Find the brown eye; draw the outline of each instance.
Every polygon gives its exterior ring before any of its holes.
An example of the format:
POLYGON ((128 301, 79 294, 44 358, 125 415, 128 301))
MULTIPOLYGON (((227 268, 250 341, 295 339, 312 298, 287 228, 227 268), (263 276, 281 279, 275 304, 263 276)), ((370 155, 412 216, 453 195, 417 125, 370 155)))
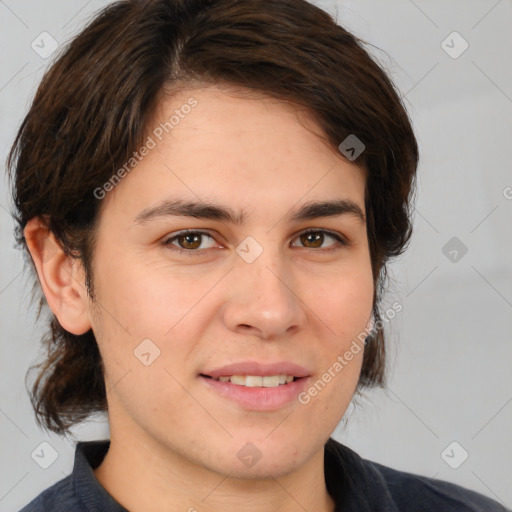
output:
POLYGON ((321 247, 324 239, 324 235, 320 232, 310 232, 300 236, 301 242, 305 245, 312 248, 316 248, 321 247))
POLYGON ((181 235, 176 238, 180 246, 185 249, 197 249, 201 245, 201 241, 202 235, 198 234, 184 234, 186 235, 181 235))
POLYGON ((202 251, 213 247, 212 243, 215 242, 213 238, 209 233, 201 231, 185 231, 168 238, 163 243, 165 246, 174 251, 185 253, 201 253, 202 251), (211 241, 208 246, 208 239, 211 241))
POLYGON ((298 236, 298 238, 303 247, 310 249, 319 249, 329 238, 339 243, 332 243, 328 246, 324 246, 323 249, 326 251, 338 249, 342 246, 349 245, 341 235, 322 230, 310 231, 304 232, 298 236))

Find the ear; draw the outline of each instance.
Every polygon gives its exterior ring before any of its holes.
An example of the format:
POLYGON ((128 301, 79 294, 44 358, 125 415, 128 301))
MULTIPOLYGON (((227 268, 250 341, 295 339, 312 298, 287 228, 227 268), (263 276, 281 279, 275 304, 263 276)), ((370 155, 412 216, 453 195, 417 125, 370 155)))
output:
POLYGON ((63 328, 73 334, 78 335, 83 334, 91 328, 87 305, 89 300, 85 286, 83 267, 80 260, 66 255, 52 232, 48 228, 47 223, 39 217, 33 217, 27 224, 24 230, 25 239, 37 272, 42 289, 49 306, 63 328))

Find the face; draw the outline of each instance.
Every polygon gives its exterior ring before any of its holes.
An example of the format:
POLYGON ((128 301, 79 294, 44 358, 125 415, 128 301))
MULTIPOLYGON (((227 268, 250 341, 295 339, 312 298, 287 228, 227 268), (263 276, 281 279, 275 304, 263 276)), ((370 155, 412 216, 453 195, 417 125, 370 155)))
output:
POLYGON ((364 214, 365 181, 361 169, 341 158, 316 134, 321 132, 305 111, 273 99, 243 95, 215 87, 187 91, 159 103, 145 149, 140 151, 140 161, 102 200, 93 264, 96 304, 89 304, 89 315, 105 366, 111 436, 131 437, 162 454, 171 454, 204 469, 243 478, 286 474, 319 452, 341 419, 354 392, 362 365, 362 349, 340 368, 336 365, 367 325, 372 309, 373 283, 366 227, 356 208, 364 214), (244 381, 255 388, 206 377, 237 374, 255 376, 244 381), (275 388, 278 379, 268 376, 285 374, 300 378, 275 388), (331 206, 309 208, 313 203, 327 203, 331 206), (241 362, 240 368, 221 368, 241 362), (249 464, 247 455, 258 460, 249 464), (307 392, 317 382, 316 391, 307 392))

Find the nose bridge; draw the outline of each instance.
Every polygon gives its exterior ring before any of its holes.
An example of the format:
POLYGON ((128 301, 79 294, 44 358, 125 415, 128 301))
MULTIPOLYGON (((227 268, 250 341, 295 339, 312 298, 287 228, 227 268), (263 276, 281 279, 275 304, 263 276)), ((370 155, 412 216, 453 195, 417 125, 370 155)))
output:
POLYGON ((255 252, 257 248, 249 242, 249 249, 252 253, 251 255, 254 259, 248 260, 239 254, 240 258, 235 266, 237 275, 241 282, 247 281, 247 291, 251 301, 262 301, 270 306, 275 302, 274 306, 280 305, 282 307, 291 305, 291 299, 290 297, 292 285, 290 281, 292 278, 281 251, 270 241, 266 242, 262 242, 259 254, 255 252))
POLYGON ((249 237, 237 247, 238 258, 231 273, 232 287, 225 310, 225 323, 231 330, 249 326, 257 330, 265 337, 282 334, 292 327, 301 325, 304 320, 304 313, 294 287, 294 280, 291 268, 287 263, 285 256, 271 240, 258 242, 253 238, 249 237))

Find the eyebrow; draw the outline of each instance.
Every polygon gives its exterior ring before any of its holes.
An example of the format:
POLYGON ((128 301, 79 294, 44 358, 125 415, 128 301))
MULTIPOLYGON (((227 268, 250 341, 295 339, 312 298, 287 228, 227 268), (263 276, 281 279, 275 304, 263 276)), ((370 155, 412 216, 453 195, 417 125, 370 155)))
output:
MULTIPOLYGON (((225 221, 232 224, 241 225, 248 219, 246 214, 243 210, 237 214, 231 208, 211 203, 176 200, 165 200, 153 206, 144 209, 134 218, 134 224, 140 225, 155 219, 177 216, 191 217, 201 219, 225 221)), ((362 224, 366 223, 366 217, 360 206, 351 200, 343 199, 324 201, 314 201, 304 204, 297 210, 288 215, 289 219, 294 222, 345 215, 354 215, 362 224)))

